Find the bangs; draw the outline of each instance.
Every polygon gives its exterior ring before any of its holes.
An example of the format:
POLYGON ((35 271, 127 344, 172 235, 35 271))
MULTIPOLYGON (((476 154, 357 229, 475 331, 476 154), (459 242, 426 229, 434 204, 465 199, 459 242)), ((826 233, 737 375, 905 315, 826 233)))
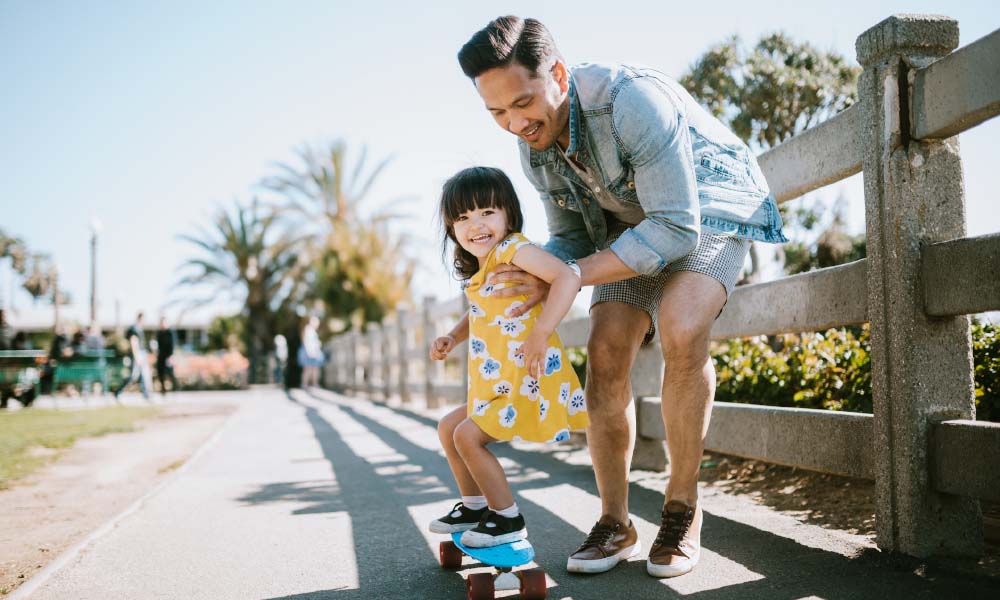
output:
POLYGON ((495 186, 491 185, 483 185, 484 181, 471 178, 456 178, 443 190, 442 201, 442 212, 446 225, 450 226, 462 215, 470 211, 491 208, 507 209, 501 199, 495 186))

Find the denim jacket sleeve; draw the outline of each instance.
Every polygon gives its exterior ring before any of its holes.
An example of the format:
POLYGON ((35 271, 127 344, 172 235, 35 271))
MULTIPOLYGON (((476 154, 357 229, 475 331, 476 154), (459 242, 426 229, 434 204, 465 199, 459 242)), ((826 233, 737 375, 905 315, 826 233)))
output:
POLYGON ((612 120, 616 141, 623 156, 632 166, 637 197, 645 215, 644 220, 621 235, 610 247, 625 264, 638 273, 654 274, 675 260, 689 253, 697 246, 700 229, 700 209, 690 135, 686 118, 669 94, 648 77, 640 77, 624 83, 612 102, 612 120))
POLYGON ((581 214, 568 209, 559 207, 554 199, 542 193, 542 200, 546 211, 549 233, 549 239, 543 247, 544 249, 565 261, 579 259, 594 253, 596 248, 588 233, 585 223, 581 214))

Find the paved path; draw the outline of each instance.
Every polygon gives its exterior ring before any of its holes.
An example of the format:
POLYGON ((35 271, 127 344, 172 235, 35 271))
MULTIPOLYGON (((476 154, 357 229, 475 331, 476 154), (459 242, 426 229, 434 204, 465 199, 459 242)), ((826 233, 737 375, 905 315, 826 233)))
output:
MULTIPOLYGON (((435 420, 421 414, 323 391, 286 393, 258 388, 236 397, 240 407, 211 441, 174 478, 35 589, 33 600, 174 598, 187 600, 262 599, 354 600, 464 598, 462 575, 486 569, 468 563, 459 573, 440 570, 436 559, 439 536, 426 532, 425 523, 451 508, 456 492, 436 437, 435 420)), ((863 538, 806 525, 741 498, 705 489, 705 550, 700 568, 685 577, 659 581, 644 574, 644 556, 600 576, 570 575, 564 569, 566 554, 581 541, 597 516, 599 503, 592 470, 580 452, 534 446, 502 447, 499 452, 507 466, 518 503, 526 514, 539 565, 550 574, 550 599, 770 598, 775 599, 1000 598, 997 582, 938 573, 919 575, 879 558, 863 538)), ((653 539, 662 498, 657 482, 631 485, 631 507, 644 545, 653 539)))

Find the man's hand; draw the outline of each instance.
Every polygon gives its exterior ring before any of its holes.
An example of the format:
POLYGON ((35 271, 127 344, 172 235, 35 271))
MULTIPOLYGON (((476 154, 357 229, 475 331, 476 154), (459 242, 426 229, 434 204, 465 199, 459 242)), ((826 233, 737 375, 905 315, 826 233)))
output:
POLYGON ((488 283, 495 285, 502 283, 506 285, 500 289, 495 289, 492 294, 494 297, 505 298, 521 295, 525 295, 527 299, 523 304, 511 310, 510 318, 521 316, 547 297, 549 290, 549 284, 537 277, 512 264, 500 264, 495 267, 488 276, 488 283))
POLYGON ((432 343, 430 349, 430 358, 433 360, 444 360, 450 352, 457 345, 455 340, 451 335, 446 335, 435 339, 432 343))

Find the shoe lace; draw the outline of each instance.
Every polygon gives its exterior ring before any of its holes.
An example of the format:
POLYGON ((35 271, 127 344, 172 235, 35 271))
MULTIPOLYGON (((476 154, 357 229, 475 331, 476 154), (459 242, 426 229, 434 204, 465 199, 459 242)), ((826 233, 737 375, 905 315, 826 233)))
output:
POLYGON ((665 510, 662 513, 662 522, 656 538, 654 544, 677 549, 681 541, 684 537, 693 522, 694 512, 691 508, 683 512, 669 512, 665 510))
POLYGON ((592 547, 601 547, 608 543, 620 527, 620 523, 613 526, 598 522, 592 529, 581 547, 581 548, 592 547))

